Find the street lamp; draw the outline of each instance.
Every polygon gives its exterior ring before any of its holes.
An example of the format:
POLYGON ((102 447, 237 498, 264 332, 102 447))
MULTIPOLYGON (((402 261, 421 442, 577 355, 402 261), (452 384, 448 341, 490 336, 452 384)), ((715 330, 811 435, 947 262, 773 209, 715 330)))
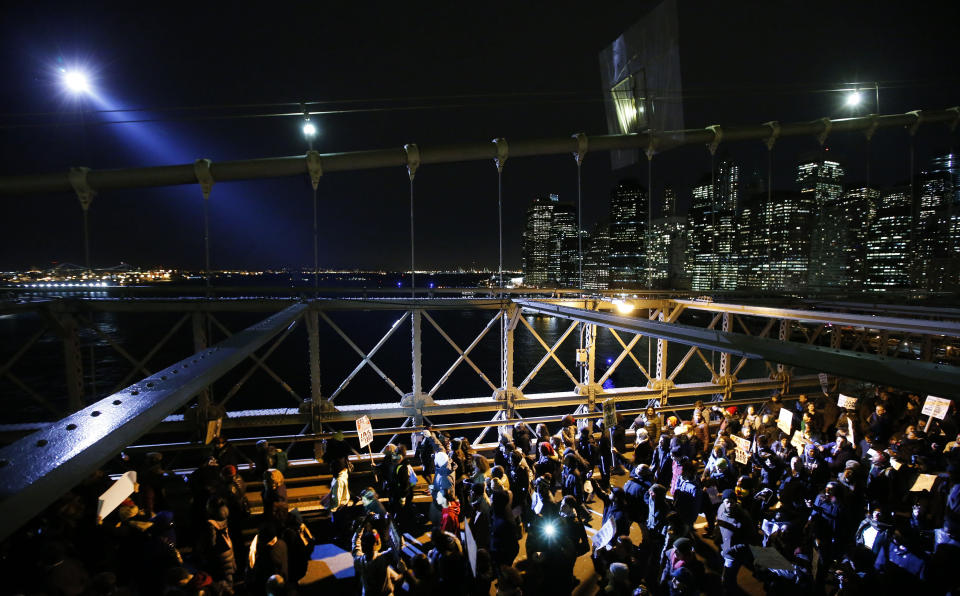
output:
POLYGON ((848 94, 846 100, 846 105, 849 107, 855 107, 859 105, 862 100, 862 96, 858 89, 848 94))
POLYGON ((74 94, 84 94, 90 92, 90 86, 88 77, 84 72, 77 70, 64 70, 62 72, 62 80, 67 90, 74 94))
POLYGON ((317 134, 317 130, 314 124, 308 119, 303 126, 302 130, 304 135, 307 140, 311 142, 316 135, 317 134))

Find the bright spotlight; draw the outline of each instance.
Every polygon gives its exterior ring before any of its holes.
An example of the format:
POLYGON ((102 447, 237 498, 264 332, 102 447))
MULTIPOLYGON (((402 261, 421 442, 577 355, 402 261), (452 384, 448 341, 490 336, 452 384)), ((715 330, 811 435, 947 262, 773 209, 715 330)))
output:
POLYGON ((549 537, 553 537, 557 531, 553 523, 548 523, 544 525, 543 529, 545 536, 549 537))
POLYGON ((623 314, 627 314, 631 313, 634 309, 634 305, 621 299, 616 299, 611 302, 616 308, 619 313, 623 314))
POLYGON ((303 133, 305 137, 309 138, 313 138, 317 134, 317 130, 315 126, 312 122, 308 121, 303 125, 303 133))
POLYGON ((89 79, 85 73, 75 70, 63 71, 63 80, 64 84, 69 91, 73 93, 86 93, 90 91, 89 79))
POLYGON ((858 91, 853 91, 847 95, 846 101, 846 105, 850 107, 854 107, 860 104, 862 100, 862 94, 858 91))

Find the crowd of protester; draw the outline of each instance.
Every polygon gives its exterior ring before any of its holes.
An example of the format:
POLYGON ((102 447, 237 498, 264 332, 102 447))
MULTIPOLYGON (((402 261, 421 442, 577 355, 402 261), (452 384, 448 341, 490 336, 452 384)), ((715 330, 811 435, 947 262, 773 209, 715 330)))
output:
MULTIPOLYGON (((388 444, 373 471, 354 470, 350 447, 338 433, 315 450, 330 472, 330 488, 323 500, 325 538, 353 552, 357 590, 365 596, 455 594, 569 594, 582 582, 584 566, 595 573, 596 587, 587 592, 618 595, 738 594, 745 567, 756 585, 773 594, 858 594, 915 591, 934 594, 960 594, 956 563, 960 563, 960 432, 955 404, 943 419, 923 417, 920 396, 878 389, 844 410, 835 397, 802 395, 785 403, 779 397, 742 409, 698 402, 690 410, 660 414, 651 407, 634 419, 619 418, 607 428, 596 418, 566 416, 557 428, 520 422, 503 427, 492 458, 478 454, 468 440, 428 429, 413 434, 411 446, 388 444), (788 429, 778 425, 783 407, 791 413, 788 429), (430 537, 411 550, 409 538, 424 533, 430 537), (427 484, 429 494, 417 499, 416 487, 427 484)), ((138 471, 139 489, 103 520, 96 517, 97 499, 111 482, 100 472, 2 546, 6 591, 25 594, 178 596, 246 594, 278 596, 297 593, 319 530, 287 502, 286 453, 262 441, 250 458, 220 437, 187 477, 169 471, 160 452, 119 464, 138 471), (252 514, 243 476, 262 484, 262 513, 252 514)))

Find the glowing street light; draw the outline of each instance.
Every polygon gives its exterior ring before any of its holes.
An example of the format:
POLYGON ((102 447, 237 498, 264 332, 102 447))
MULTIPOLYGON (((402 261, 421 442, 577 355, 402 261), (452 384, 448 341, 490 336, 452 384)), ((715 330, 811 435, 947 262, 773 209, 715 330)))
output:
POLYGON ((312 140, 317 134, 317 130, 315 126, 311 121, 307 120, 303 126, 302 130, 304 135, 308 140, 312 140))
POLYGON ((88 77, 84 72, 77 70, 62 70, 62 79, 64 84, 68 91, 75 94, 82 94, 90 92, 90 85, 88 77))
POLYGON ((623 314, 627 314, 631 313, 635 309, 633 304, 622 299, 617 298, 611 301, 616 308, 619 313, 623 314))
POLYGON ((846 100, 846 105, 849 107, 855 107, 859 105, 863 99, 861 93, 858 91, 853 91, 847 95, 846 100))

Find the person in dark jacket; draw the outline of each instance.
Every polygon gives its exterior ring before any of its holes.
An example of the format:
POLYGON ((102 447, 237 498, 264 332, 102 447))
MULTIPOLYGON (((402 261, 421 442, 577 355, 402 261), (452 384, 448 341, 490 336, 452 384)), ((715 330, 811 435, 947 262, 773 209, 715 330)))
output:
POLYGON ((493 492, 490 520, 490 552, 495 565, 511 567, 514 560, 519 553, 519 539, 517 526, 509 509, 509 498, 506 492, 493 492))
POLYGON ((724 566, 722 574, 722 583, 727 593, 735 592, 738 587, 737 575, 741 566, 752 566, 753 556, 749 546, 756 531, 756 527, 753 520, 740 505, 733 490, 729 489, 722 493, 722 501, 717 513, 717 522, 722 537, 721 552, 724 562, 724 566))

